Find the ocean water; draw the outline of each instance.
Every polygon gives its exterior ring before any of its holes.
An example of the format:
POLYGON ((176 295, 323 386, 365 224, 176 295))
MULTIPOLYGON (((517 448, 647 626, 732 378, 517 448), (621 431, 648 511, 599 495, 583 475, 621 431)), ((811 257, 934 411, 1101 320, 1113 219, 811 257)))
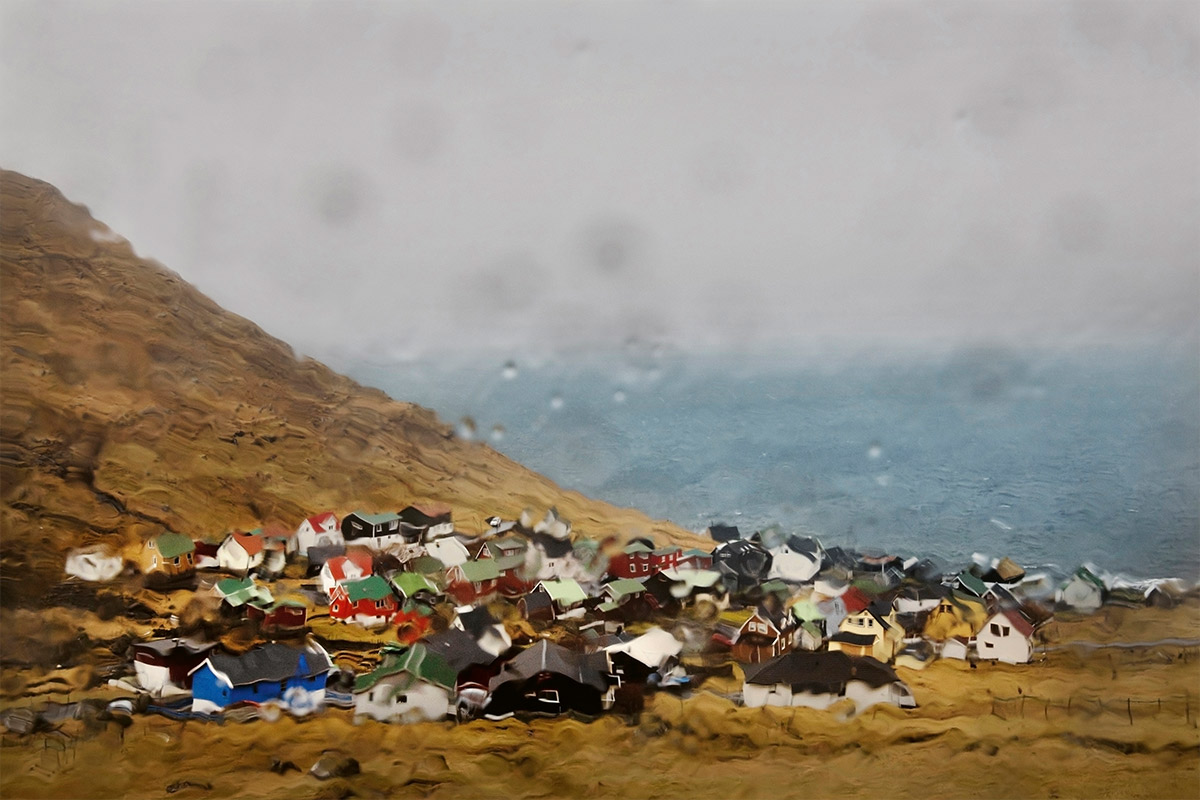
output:
POLYGON ((388 366, 357 364, 348 371, 358 379, 437 410, 445 421, 570 488, 699 530, 714 522, 734 523, 747 532, 773 525, 818 536, 823 542, 966 562, 976 552, 1070 569, 1086 561, 1127 576, 1200 578, 1200 365, 1191 349, 1098 350, 1057 353, 981 348, 937 355, 872 358, 685 356, 642 350, 543 360, 435 359, 388 366))

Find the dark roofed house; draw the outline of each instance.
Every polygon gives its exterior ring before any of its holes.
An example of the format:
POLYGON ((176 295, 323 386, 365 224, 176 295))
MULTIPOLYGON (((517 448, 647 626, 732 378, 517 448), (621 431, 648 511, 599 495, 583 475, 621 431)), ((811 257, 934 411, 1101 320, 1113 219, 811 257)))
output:
POLYGON ((820 652, 794 651, 764 662, 744 667, 743 699, 746 706, 799 706, 824 709, 843 699, 850 699, 860 709, 879 703, 888 703, 902 707, 916 707, 911 692, 891 668, 869 657, 853 657, 841 652, 820 652))
POLYGON ((726 543, 740 540, 742 538, 739 530, 736 526, 732 526, 721 524, 714 524, 709 526, 706 532, 713 540, 719 543, 726 543))
POLYGON ((191 671, 200 664, 217 645, 183 638, 172 638, 133 643, 132 647, 135 672, 140 686, 152 695, 159 696, 175 690, 180 691, 191 687, 191 671))
POLYGON ((193 712, 216 713, 235 703, 246 701, 259 704, 271 701, 279 702, 294 713, 304 714, 323 706, 326 677, 332 666, 329 656, 317 643, 311 642, 302 650, 275 643, 266 644, 239 656, 214 653, 192 671, 193 712))
POLYGON ((772 554, 759 544, 748 540, 738 540, 720 546, 713 552, 713 569, 721 573, 726 588, 734 594, 758 587, 766 580, 772 564, 772 554))
POLYGON ((799 622, 795 616, 777 604, 773 604, 774 610, 765 606, 759 606, 755 613, 743 623, 733 641, 731 652, 732 657, 739 662, 756 663, 767 660, 792 650, 797 645, 799 622))
POLYGON ((488 719, 501 719, 518 712, 557 715, 571 710, 588 715, 596 715, 611 706, 612 696, 606 676, 611 672, 610 660, 603 651, 587 654, 576 653, 546 640, 541 640, 505 664, 490 682, 491 696, 484 710, 488 719))

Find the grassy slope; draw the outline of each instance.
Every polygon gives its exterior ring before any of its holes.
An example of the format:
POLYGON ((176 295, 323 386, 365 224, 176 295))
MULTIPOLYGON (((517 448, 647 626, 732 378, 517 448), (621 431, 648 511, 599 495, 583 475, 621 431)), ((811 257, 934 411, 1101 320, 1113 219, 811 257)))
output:
POLYGON ((0 552, 5 604, 31 600, 61 575, 63 553, 72 547, 104 540, 123 544, 166 527, 197 537, 217 537, 229 529, 275 522, 291 527, 316 510, 393 510, 415 500, 449 502, 462 528, 479 529, 485 516, 555 506, 586 535, 643 533, 663 541, 694 542, 693 536, 678 527, 566 491, 481 444, 458 441, 430 410, 393 400, 309 360, 297 360, 290 348, 246 320, 224 310, 161 265, 138 258, 128 244, 48 185, 9 171, 0 173, 0 318, 2 322, 0 448, 0 552))

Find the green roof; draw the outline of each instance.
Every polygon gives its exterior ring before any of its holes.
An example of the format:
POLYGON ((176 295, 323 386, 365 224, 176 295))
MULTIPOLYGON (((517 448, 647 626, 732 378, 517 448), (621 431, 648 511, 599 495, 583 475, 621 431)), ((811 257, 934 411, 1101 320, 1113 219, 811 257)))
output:
POLYGON ((360 676, 355 680, 354 692, 360 693, 368 690, 383 678, 401 673, 406 673, 411 677, 410 681, 400 683, 396 688, 397 693, 405 691, 416 681, 421 680, 454 691, 457 679, 457 674, 438 653, 427 651, 423 644, 417 643, 402 653, 386 652, 383 663, 372 672, 360 676))
POLYGON ((787 584, 778 579, 773 579, 761 584, 761 588, 764 594, 779 594, 790 595, 791 591, 787 584))
POLYGON ((604 586, 612 595, 614 600, 640 593, 645 592, 645 586, 640 581, 630 578, 613 580, 604 586))
POLYGON ((166 532, 157 537, 157 548, 164 559, 169 559, 194 551, 195 547, 193 540, 189 537, 173 532, 166 532))
POLYGON ((690 548, 682 551, 682 556, 687 557, 695 557, 697 556, 710 557, 712 553, 696 548, 690 548))
POLYGON ((1101 590, 1105 589, 1103 582, 1086 567, 1081 566, 1075 571, 1074 575, 1094 585, 1101 590))
POLYGON ((267 588, 255 584, 252 578, 248 577, 244 579, 228 578, 219 581, 216 585, 217 590, 224 596, 225 602, 234 607, 238 607, 252 601, 257 605, 269 605, 274 602, 273 597, 267 588))
POLYGON ((644 544, 638 541, 636 541, 631 543, 624 548, 624 552, 627 554, 642 553, 649 553, 654 552, 644 544))
POLYGON ((490 559, 495 562, 498 570, 502 572, 510 570, 524 565, 526 559, 525 554, 521 553, 508 556, 490 559))
POLYGON ((693 588, 712 588, 721 578, 721 574, 713 570, 702 570, 680 569, 673 572, 675 579, 693 588))
POLYGON ((466 580, 473 583, 478 583, 499 578, 501 570, 495 558, 464 562, 459 566, 466 580))
POLYGON ((806 620, 802 622, 800 627, 818 640, 823 639, 821 632, 814 623, 812 620, 806 620))
POLYGON ((969 572, 963 571, 958 576, 958 580, 963 587, 976 595, 981 596, 988 590, 983 581, 969 572))
POLYGON ((804 621, 810 621, 824 618, 824 616, 814 602, 810 599, 805 599, 794 603, 791 608, 793 614, 797 620, 804 621))
POLYGON ((438 559, 428 555, 422 555, 409 562, 409 567, 414 571, 426 575, 437 573, 445 569, 445 565, 438 559))
POLYGON ((216 584, 216 589, 222 594, 227 596, 233 593, 254 587, 254 580, 249 577, 239 579, 231 577, 220 580, 216 584))
POLYGON ((370 514, 360 511, 355 511, 354 514, 366 522, 372 525, 379 525, 388 522, 400 519, 399 514, 395 513, 390 513, 370 514))
POLYGON ((436 585, 423 575, 412 572, 400 572, 392 578, 392 585, 406 598, 425 590, 436 595, 439 591, 436 585))
POLYGON ((348 581, 341 584, 346 591, 350 602, 357 602, 364 599, 379 600, 391 595, 391 589, 383 578, 377 575, 373 575, 362 580, 348 581))
POLYGON ((587 595, 577 582, 572 579, 548 581, 542 581, 540 585, 550 596, 552 600, 563 606, 572 606, 582 602, 587 599, 587 595))

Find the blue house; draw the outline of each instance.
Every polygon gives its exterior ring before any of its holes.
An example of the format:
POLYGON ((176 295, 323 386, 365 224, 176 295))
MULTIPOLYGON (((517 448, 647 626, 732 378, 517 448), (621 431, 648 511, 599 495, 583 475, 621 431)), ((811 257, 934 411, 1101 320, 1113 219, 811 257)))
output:
POLYGON ((269 701, 279 702, 294 713, 303 714, 323 706, 326 680, 332 664, 327 652, 313 641, 302 650, 275 643, 267 644, 239 656, 214 653, 192 671, 193 712, 215 713, 243 700, 259 704, 269 701))

